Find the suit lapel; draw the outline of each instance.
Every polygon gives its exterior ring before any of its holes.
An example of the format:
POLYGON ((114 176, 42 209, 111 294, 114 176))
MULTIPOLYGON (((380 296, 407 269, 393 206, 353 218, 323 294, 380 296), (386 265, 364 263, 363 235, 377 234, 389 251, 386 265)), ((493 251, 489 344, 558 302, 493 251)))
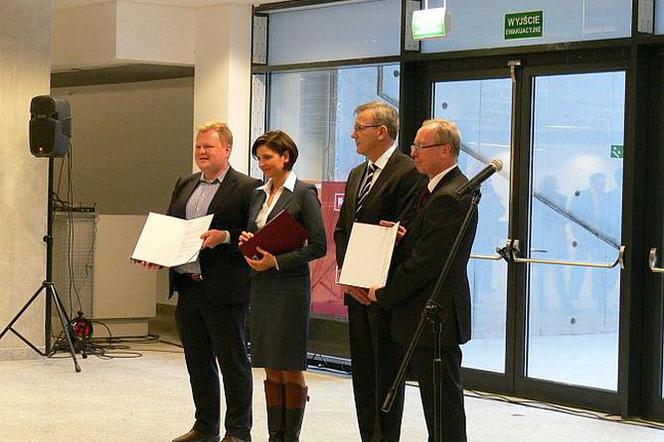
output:
POLYGON ((186 218, 186 209, 187 203, 197 186, 200 181, 201 173, 199 172, 191 177, 191 179, 183 186, 179 196, 181 204, 177 205, 181 209, 181 213, 174 214, 182 218, 186 218))
POLYGON ((452 169, 446 174, 443 177, 437 184, 432 193, 432 194, 436 192, 440 189, 444 187, 448 183, 454 179, 459 175, 461 174, 461 172, 458 166, 456 166, 452 169))
POLYGON ((262 190, 255 189, 254 192, 255 192, 249 212, 248 221, 249 228, 252 230, 256 230, 256 219, 259 212, 267 197, 266 193, 262 190))
POLYGON ((235 171, 230 167, 226 174, 218 189, 213 198, 208 209, 208 214, 213 214, 224 202, 235 186, 237 179, 235 175, 235 171))
POLYGON ((268 214, 267 221, 270 220, 284 209, 292 199, 293 195, 291 191, 284 187, 281 194, 278 199, 270 213, 268 214))
POLYGON ((362 179, 368 163, 365 161, 360 167, 356 167, 351 174, 349 178, 348 194, 344 195, 348 200, 348 206, 352 209, 351 211, 354 215, 356 208, 357 198, 362 179))
POLYGON ((381 192, 381 188, 385 186, 385 184, 396 168, 399 161, 399 153, 395 150, 388 160, 384 168, 380 173, 380 174, 371 188, 366 198, 368 204, 376 194, 381 192))

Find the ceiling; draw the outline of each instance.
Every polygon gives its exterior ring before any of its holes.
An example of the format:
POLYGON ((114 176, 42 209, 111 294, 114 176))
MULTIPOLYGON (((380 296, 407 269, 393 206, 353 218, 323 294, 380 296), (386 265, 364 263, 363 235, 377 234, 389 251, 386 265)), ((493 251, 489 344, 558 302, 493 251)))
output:
MULTIPOLYGON (((273 3, 284 0, 133 0, 134 3, 138 3, 173 6, 195 8, 210 6, 226 3, 255 4, 255 5, 269 3, 273 3)), ((108 0, 52 0, 53 8, 56 10, 60 10, 107 2, 108 0)))

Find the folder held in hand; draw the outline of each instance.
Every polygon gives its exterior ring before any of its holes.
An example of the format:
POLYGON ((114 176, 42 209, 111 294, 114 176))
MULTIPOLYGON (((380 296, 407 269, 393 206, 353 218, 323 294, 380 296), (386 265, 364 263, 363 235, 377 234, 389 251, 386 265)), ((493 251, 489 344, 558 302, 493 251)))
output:
POLYGON ((253 257, 261 255, 256 248, 259 247, 274 255, 285 253, 301 247, 305 241, 309 238, 309 231, 304 227, 286 211, 282 210, 262 228, 256 232, 252 238, 240 245, 240 249, 245 256, 249 257, 253 257))

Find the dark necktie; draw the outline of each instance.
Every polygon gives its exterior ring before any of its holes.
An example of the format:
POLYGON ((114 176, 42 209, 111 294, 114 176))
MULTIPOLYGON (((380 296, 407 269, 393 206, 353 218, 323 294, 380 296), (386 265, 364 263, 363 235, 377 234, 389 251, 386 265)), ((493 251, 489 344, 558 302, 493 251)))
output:
POLYGON ((373 164, 369 164, 364 184, 359 192, 356 206, 355 217, 357 217, 359 213, 362 208, 366 198, 371 188, 374 174, 377 167, 373 164))
POLYGON ((428 188, 428 186, 425 186, 420 192, 418 201, 417 210, 418 212, 422 210, 428 201, 430 197, 431 193, 428 188))

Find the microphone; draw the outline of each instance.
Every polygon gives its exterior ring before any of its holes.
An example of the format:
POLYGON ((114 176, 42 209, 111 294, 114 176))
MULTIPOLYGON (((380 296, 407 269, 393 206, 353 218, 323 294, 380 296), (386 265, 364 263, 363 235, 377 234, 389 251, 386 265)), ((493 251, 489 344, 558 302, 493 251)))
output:
POLYGON ((482 183, 495 173, 502 170, 503 164, 500 159, 492 159, 488 165, 472 178, 465 184, 459 188, 456 192, 456 196, 460 198, 473 191, 479 187, 482 183))

